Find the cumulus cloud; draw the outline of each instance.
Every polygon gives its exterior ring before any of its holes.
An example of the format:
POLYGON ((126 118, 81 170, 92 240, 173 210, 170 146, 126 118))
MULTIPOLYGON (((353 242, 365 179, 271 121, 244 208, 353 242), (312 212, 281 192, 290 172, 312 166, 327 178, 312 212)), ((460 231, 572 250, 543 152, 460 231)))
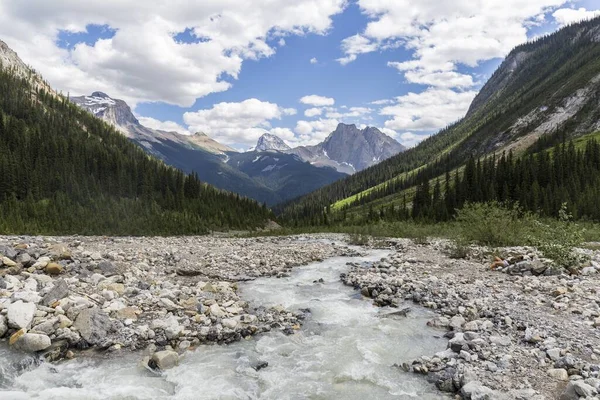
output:
POLYGON ((229 89, 239 74, 244 60, 271 56, 276 51, 267 42, 287 35, 324 34, 331 28, 331 17, 344 9, 347 0, 259 0, 251 2, 242 2, 235 0, 205 0, 198 2, 179 0, 159 0, 141 3, 133 0, 64 0, 57 2, 34 0, 23 2, 0 0, 0 37, 57 88, 75 94, 88 94, 96 89, 109 92, 133 104, 144 101, 160 101, 190 107, 197 98, 229 89), (90 44, 81 42, 68 49, 59 48, 56 42, 60 31, 75 33, 86 32, 88 25, 108 25, 115 34, 90 44), (193 40, 187 42, 176 39, 177 35, 187 31, 193 40))
POLYGON ((152 129, 165 131, 170 132, 175 132, 186 135, 190 135, 191 133, 190 131, 179 124, 173 121, 161 121, 157 119, 150 117, 142 117, 138 116, 137 118, 141 124, 147 127, 152 129))
POLYGON ((279 47, 282 47, 286 45, 286 43, 285 39, 281 38, 278 42, 279 47))
POLYGON ((287 115, 292 115, 296 113, 295 109, 281 107, 276 104, 252 98, 237 103, 231 102, 224 102, 213 105, 211 109, 204 109, 193 112, 186 112, 183 119, 191 131, 203 131, 218 141, 229 144, 253 145, 263 133, 271 130, 283 138, 290 140, 289 131, 271 127, 271 120, 278 120, 287 115))
POLYGON ((317 107, 327 106, 331 106, 335 104, 335 100, 333 98, 325 97, 317 95, 308 95, 301 98, 300 101, 303 104, 309 105, 317 107))
POLYGON ((584 8, 574 9, 566 8, 555 11, 552 15, 557 23, 561 26, 563 26, 582 21, 594 18, 600 15, 600 10, 587 10, 584 8))
POLYGON ((369 117, 365 117, 373 111, 371 108, 363 107, 351 107, 345 109, 349 110, 347 111, 340 112, 334 108, 328 109, 326 113, 326 117, 330 119, 336 119, 340 120, 345 119, 350 119, 362 117, 364 119, 369 119, 369 117))
POLYGON ((305 110, 304 114, 305 116, 310 118, 321 115, 323 111, 321 108, 312 108, 305 110))
POLYGON ((314 57, 310 59, 310 63, 313 64, 317 64, 318 62, 317 58, 315 57, 314 57))
POLYGON ((397 135, 396 139, 403 145, 409 148, 414 147, 427 138, 432 134, 416 134, 412 132, 405 132, 397 135))
POLYGON ((343 39, 341 44, 342 50, 346 55, 345 57, 339 58, 337 60, 340 64, 345 65, 353 61, 355 61, 358 55, 375 51, 378 49, 379 45, 366 37, 359 34, 343 39))
POLYGON ((309 121, 302 120, 298 121, 295 130, 297 137, 296 141, 300 144, 305 145, 315 145, 324 140, 330 133, 334 131, 339 123, 339 121, 335 119, 317 119, 319 120, 309 121))
POLYGON ((456 72, 457 65, 461 64, 474 67, 481 61, 504 56, 515 46, 527 40, 527 25, 538 23, 545 13, 565 4, 568 0, 488 0, 423 0, 416 2, 408 0, 383 1, 379 0, 358 0, 362 12, 372 19, 362 33, 344 39, 340 45, 345 56, 339 60, 346 63, 353 61, 361 54, 400 45, 414 52, 414 59, 407 62, 394 62, 389 64, 403 73, 408 82, 443 88, 468 88, 475 85, 471 76, 456 72))
POLYGON ((401 131, 405 130, 422 131, 429 131, 438 130, 463 117, 476 93, 475 91, 469 91, 459 92, 449 89, 431 88, 420 93, 415 93, 411 92, 403 96, 397 97, 395 104, 385 107, 380 110, 380 115, 390 116, 393 118, 385 122, 385 127, 391 129, 401 131))

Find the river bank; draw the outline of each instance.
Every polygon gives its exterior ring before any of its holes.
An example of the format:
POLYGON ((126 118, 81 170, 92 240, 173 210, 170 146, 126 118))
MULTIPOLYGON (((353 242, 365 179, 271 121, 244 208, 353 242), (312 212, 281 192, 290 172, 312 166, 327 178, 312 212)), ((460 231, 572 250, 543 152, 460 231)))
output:
POLYGON ((418 245, 409 240, 392 241, 396 250, 393 255, 367 269, 356 266, 342 279, 379 305, 395 304, 407 300, 435 311, 439 315, 427 323, 445 331, 450 343, 446 351, 425 355, 402 365, 405 370, 424 375, 442 391, 459 394, 468 399, 562 399, 597 398, 600 385, 600 252, 586 251, 592 259, 579 275, 568 275, 553 266, 549 260, 540 259, 535 250, 530 248, 515 248, 499 249, 501 253, 524 256, 524 261, 501 270, 491 271, 489 267, 490 254, 485 254, 481 248, 472 248, 471 259, 451 259, 451 243, 436 239, 425 245, 418 245))

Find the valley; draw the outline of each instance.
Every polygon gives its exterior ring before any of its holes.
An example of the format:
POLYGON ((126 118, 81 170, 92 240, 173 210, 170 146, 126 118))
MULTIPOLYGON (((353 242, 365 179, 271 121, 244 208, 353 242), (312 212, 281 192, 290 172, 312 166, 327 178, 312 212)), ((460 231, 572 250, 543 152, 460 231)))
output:
POLYGON ((599 399, 600 387, 600 10, 575 9, 570 2, 511 4, 482 2, 477 9, 454 2, 268 1, 254 5, 202 2, 151 7, 97 4, 19 5, 19 10, 0 0, 0 197, 0 399, 367 399, 564 400, 599 399), (15 37, 31 31, 35 36, 23 41, 15 37), (317 46, 332 40, 336 47, 317 46))

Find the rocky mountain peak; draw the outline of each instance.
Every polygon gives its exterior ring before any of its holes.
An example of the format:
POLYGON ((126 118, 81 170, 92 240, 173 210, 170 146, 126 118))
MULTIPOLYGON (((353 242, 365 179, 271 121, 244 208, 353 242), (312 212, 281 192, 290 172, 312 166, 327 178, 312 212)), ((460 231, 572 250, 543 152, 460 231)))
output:
POLYGON ((79 106, 85 109, 96 116, 103 119, 122 130, 127 128, 130 125, 140 126, 139 122, 132 112, 128 104, 122 100, 112 98, 104 92, 96 91, 89 96, 72 97, 70 100, 79 106))
POLYGON ((286 151, 291 150, 291 147, 286 144, 282 139, 275 135, 268 133, 264 133, 259 139, 257 143, 255 150, 258 151, 279 151, 283 152, 286 151))

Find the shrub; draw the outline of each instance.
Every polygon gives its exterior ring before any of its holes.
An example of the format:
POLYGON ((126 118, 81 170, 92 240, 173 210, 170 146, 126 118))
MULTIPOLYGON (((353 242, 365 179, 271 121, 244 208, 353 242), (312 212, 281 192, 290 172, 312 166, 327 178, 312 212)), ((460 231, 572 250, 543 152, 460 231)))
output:
POLYGON ((457 211, 456 219, 459 239, 467 243, 474 243, 487 246, 498 247, 516 245, 523 245, 530 235, 533 225, 534 217, 529 213, 523 211, 517 204, 510 206, 505 206, 497 202, 489 202, 487 203, 471 203, 467 204, 461 209, 457 211))
POLYGON ((579 267, 584 261, 584 256, 575 253, 574 248, 582 245, 584 236, 584 229, 573 221, 572 215, 568 212, 566 203, 563 203, 559 212, 559 219, 546 222, 536 221, 536 227, 535 234, 530 237, 530 242, 538 248, 546 258, 550 258, 559 266, 570 269, 579 267))

